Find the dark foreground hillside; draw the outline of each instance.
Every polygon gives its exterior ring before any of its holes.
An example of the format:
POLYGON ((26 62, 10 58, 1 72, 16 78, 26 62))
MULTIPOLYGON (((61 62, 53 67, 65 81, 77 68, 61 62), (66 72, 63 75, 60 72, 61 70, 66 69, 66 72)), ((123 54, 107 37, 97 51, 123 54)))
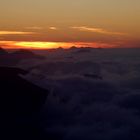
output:
POLYGON ((0 128, 1 129, 0 138, 1 140, 6 139, 12 139, 17 140, 15 139, 21 140, 30 139, 35 139, 42 140, 44 136, 43 131, 39 123, 40 115, 40 110, 43 104, 44 104, 47 97, 48 91, 41 88, 27 81, 19 76, 19 74, 26 74, 27 72, 23 70, 17 68, 1 67, 0 68, 0 115, 1 113, 0 128))

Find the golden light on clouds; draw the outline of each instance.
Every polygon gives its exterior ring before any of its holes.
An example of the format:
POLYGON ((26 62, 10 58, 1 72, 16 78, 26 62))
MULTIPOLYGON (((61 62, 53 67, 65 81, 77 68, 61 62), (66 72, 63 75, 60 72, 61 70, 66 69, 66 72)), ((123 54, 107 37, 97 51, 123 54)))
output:
POLYGON ((34 30, 40 30, 44 28, 37 26, 33 26, 31 27, 25 27, 25 29, 34 30))
POLYGON ((120 36, 124 35, 128 35, 126 33, 118 32, 109 31, 102 28, 91 27, 83 26, 79 26, 75 27, 72 27, 70 28, 75 29, 81 31, 90 32, 103 34, 110 35, 120 35, 118 36, 122 35, 120 36))
POLYGON ((52 27, 54 26, 48 28, 51 30, 57 30, 57 27, 52 27))
POLYGON ((20 48, 27 49, 55 49, 61 47, 66 49, 72 47, 72 46, 81 47, 91 47, 96 48, 100 47, 105 48, 111 48, 117 46, 114 44, 103 43, 89 42, 88 43, 82 42, 37 42, 21 41, 0 41, 0 45, 8 49, 16 49, 20 48))
POLYGON ((34 32, 30 32, 16 31, 0 31, 0 35, 25 35, 36 34, 34 32))
POLYGON ((85 44, 85 46, 91 46, 93 47, 98 45, 105 46, 102 44, 107 44, 107 47, 114 46, 118 45, 118 42, 123 42, 122 47, 126 47, 131 43, 127 43, 128 41, 133 42, 131 46, 140 47, 140 42, 140 10, 139 6, 140 4, 140 0, 10 0, 0 0, 0 41, 15 41, 10 46, 18 47, 17 45, 30 46, 41 48, 42 47, 54 47, 65 46, 69 47, 70 43, 75 45, 80 46, 79 44, 85 44), (15 44, 15 43, 21 43, 19 44, 15 44))
POLYGON ((46 49, 47 48, 48 49, 53 48, 57 48, 58 46, 58 44, 54 42, 15 42, 14 44, 15 46, 19 46, 28 48, 39 49, 46 49))

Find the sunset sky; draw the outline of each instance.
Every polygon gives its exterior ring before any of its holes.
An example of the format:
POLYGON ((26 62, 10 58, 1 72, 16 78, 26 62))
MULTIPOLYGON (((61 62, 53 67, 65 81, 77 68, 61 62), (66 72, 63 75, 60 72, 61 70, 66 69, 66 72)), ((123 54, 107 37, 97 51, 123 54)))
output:
POLYGON ((49 48, 64 47, 66 48, 74 45, 80 47, 118 47, 140 47, 140 0, 0 0, 0 45, 6 48, 20 48, 18 47, 27 48, 49 48))

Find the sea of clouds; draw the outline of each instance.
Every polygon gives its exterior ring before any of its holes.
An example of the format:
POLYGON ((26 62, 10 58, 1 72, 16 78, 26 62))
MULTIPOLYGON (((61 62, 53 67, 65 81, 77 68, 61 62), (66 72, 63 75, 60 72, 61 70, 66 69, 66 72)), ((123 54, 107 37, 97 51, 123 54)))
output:
POLYGON ((131 140, 139 140, 140 136, 139 132, 140 128, 140 49, 76 49, 64 50, 42 51, 34 52, 44 56, 46 58, 37 61, 31 60, 21 62, 16 66, 26 69, 30 72, 25 78, 42 87, 50 90, 50 93, 41 112, 42 116, 40 121, 41 125, 49 139, 58 140, 131 140))

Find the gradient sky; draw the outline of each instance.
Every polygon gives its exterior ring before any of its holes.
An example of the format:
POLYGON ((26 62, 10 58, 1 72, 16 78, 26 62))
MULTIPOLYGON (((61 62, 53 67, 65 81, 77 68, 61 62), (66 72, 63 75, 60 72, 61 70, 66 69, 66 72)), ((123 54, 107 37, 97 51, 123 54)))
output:
POLYGON ((140 42, 140 0, 0 0, 0 44, 6 47, 21 47, 19 46, 30 47, 49 48, 62 46, 63 47, 68 47, 72 45, 82 46, 105 47, 139 47, 140 45, 139 40, 140 42))

